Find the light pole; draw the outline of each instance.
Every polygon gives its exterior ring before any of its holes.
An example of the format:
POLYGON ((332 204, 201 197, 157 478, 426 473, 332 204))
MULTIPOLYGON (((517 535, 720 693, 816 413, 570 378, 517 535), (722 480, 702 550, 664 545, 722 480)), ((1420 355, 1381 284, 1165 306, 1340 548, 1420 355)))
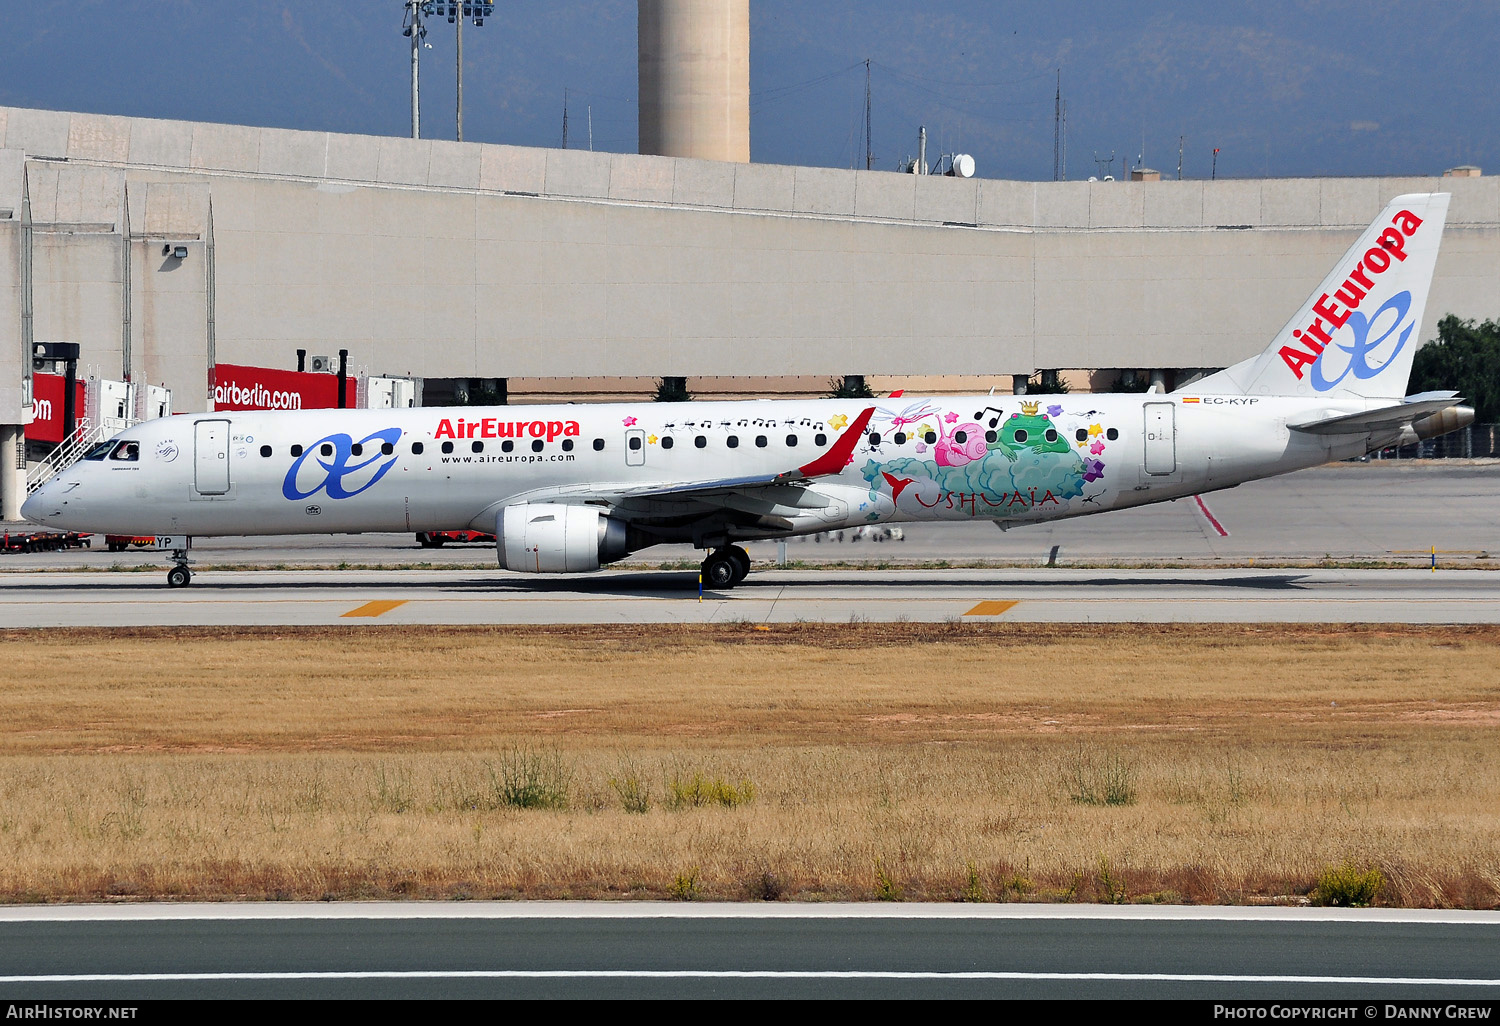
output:
POLYGON ((403 29, 403 35, 411 39, 410 65, 411 123, 411 138, 420 139, 419 60, 420 50, 425 41, 426 31, 423 18, 431 14, 432 4, 426 0, 404 0, 405 14, 403 29))
POLYGON ((403 34, 411 38, 411 70, 412 138, 420 138, 419 87, 419 51, 425 40, 426 30, 424 19, 432 17, 445 17, 449 23, 455 25, 456 43, 456 139, 463 141, 463 29, 465 20, 472 21, 476 27, 482 26, 486 18, 493 16, 494 3, 456 0, 403 0, 406 10, 403 34))

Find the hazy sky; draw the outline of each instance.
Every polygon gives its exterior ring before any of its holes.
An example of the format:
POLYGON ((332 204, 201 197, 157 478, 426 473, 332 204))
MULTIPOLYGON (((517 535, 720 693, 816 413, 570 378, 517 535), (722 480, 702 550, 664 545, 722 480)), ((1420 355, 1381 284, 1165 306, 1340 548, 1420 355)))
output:
MULTIPOLYGON (((764 162, 863 167, 864 60, 871 59, 874 167, 891 170, 916 149, 918 125, 928 126, 930 157, 949 150, 972 153, 981 177, 1051 178, 1056 70, 1062 68, 1070 179, 1097 173, 1093 156, 1135 159, 1174 175, 1182 136, 1184 177, 1208 177, 1212 149, 1219 146, 1218 173, 1224 176, 1433 174, 1463 162, 1500 174, 1500 7, 1492 0, 1305 0, 1010 3, 999 0, 949 0, 941 4, 886 0, 752 0, 752 158, 764 162)), ((6 0, 7 53, 0 63, 0 105, 392 135, 409 133, 409 67, 400 0, 6 0)), ((469 140, 559 146, 565 88, 570 96, 570 146, 587 147, 590 108, 596 150, 636 150, 635 0, 560 3, 499 1, 494 19, 465 33, 465 135, 469 140)), ((423 59, 423 135, 453 138, 454 44, 451 25, 434 19, 423 59)))

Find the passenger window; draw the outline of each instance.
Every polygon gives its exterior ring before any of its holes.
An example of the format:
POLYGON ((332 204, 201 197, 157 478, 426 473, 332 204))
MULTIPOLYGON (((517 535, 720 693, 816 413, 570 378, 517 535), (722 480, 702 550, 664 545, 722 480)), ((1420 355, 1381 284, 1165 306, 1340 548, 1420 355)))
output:
POLYGON ((798 443, 798 437, 794 434, 790 434, 786 436, 786 445, 789 447, 795 447, 798 443))
POLYGON ((454 443, 450 441, 446 441, 442 443, 442 452, 445 454, 451 454, 454 450, 454 443))
POLYGON ((506 440, 501 443, 502 452, 509 453, 514 450, 514 442, 511 440, 506 440))
POLYGON ((1109 428, 1106 433, 1106 438, 1111 441, 1117 440, 1119 436, 1118 430, 1114 428, 1109 428))
POLYGON ((320 451, 323 456, 332 456, 334 452, 334 448, 331 444, 325 443, 320 447, 320 451))
POLYGON ((421 442, 413 442, 411 446, 411 452, 416 455, 422 454, 424 450, 424 444, 421 442))
POLYGON ((304 448, 299 444, 295 444, 290 447, 290 453, 294 458, 299 457, 303 454, 304 448))
POLYGON ((394 447, 392 443, 387 442, 382 444, 381 451, 383 455, 391 455, 394 451, 394 447))
POLYGON ((605 448, 605 440, 601 438, 597 438, 593 440, 593 447, 595 451, 603 451, 605 448))
POLYGON ((1024 429, 1016 429, 1014 433, 1015 442, 1023 444, 1027 442, 1029 436, 1027 431, 1024 429))
POLYGON ((997 439, 997 433, 993 430, 987 430, 985 433, 985 439, 987 443, 994 443, 997 439))
POLYGON ((471 451, 474 453, 483 453, 484 445, 482 441, 475 441, 471 443, 471 451))
POLYGON ((669 436, 665 436, 661 438, 661 445, 663 449, 671 449, 674 444, 673 438, 669 436))
POLYGON ((955 442, 961 445, 966 443, 968 437, 966 431, 959 431, 955 432, 954 439, 955 442))
POLYGON ((937 439, 936 433, 929 431, 924 434, 924 441, 930 444, 935 443, 937 439))
POLYGON ((757 447, 766 447, 768 443, 766 436, 762 435, 758 435, 755 439, 755 443, 757 447))
POLYGON ((532 450, 538 453, 542 452, 545 444, 542 439, 535 439, 532 443, 532 450))
POLYGON ((633 451, 639 450, 642 445, 642 441, 640 437, 636 436, 631 436, 628 441, 628 447, 633 451))
POLYGON ((827 436, 823 433, 819 433, 815 435, 814 441, 817 446, 823 446, 827 444, 827 436))
POLYGON ((271 446, 267 445, 263 445, 260 449, 260 454, 263 458, 271 456, 273 451, 271 446))
POLYGON ((354 443, 351 447, 351 455, 358 457, 363 455, 363 446, 359 443, 354 443))
POLYGON ((574 443, 572 439, 564 439, 561 444, 563 451, 570 452, 574 449, 574 443))
POLYGON ((906 433, 897 431, 893 437, 895 444, 902 445, 906 443, 907 439, 906 433))
POLYGON ((1075 438, 1077 442, 1086 442, 1088 438, 1088 429, 1080 427, 1075 431, 1075 438))
POLYGON ((707 440, 705 436, 699 435, 694 438, 695 447, 702 449, 705 448, 707 444, 707 440))
POLYGON ((868 442, 870 446, 878 446, 881 442, 881 435, 877 432, 871 432, 868 437, 868 442))
POLYGON ((1044 437, 1047 442, 1052 443, 1057 441, 1059 436, 1054 429, 1048 428, 1044 434, 1044 437))
POLYGON ((729 435, 726 440, 727 447, 732 449, 738 447, 739 443, 738 435, 729 435))

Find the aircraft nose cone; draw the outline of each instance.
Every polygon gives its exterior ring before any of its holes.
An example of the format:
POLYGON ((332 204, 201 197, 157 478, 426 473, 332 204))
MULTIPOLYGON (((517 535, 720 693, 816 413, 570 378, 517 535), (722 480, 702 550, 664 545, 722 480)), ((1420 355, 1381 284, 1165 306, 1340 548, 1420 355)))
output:
POLYGON ((21 509, 21 514, 24 519, 36 523, 41 523, 45 515, 44 511, 47 488, 43 486, 27 498, 23 503, 21 509))

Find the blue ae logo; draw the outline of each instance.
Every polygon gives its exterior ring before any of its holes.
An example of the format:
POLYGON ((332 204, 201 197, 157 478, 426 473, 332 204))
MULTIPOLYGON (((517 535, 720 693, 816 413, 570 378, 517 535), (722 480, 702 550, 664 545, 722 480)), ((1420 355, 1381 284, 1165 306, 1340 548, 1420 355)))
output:
POLYGON ((1310 382, 1317 391, 1324 392, 1333 389, 1352 372, 1357 379, 1368 379, 1376 376, 1397 357, 1414 331, 1415 322, 1407 322, 1398 337, 1396 333, 1406 319, 1411 303, 1411 292, 1403 291, 1392 296, 1367 319, 1359 311, 1350 311, 1346 327, 1351 337, 1349 345, 1342 342, 1343 328, 1312 365, 1309 374, 1310 382), (1339 373, 1330 379, 1326 372, 1339 358, 1330 356, 1336 349, 1349 357, 1339 373), (1379 336, 1371 339, 1375 326, 1389 311, 1390 317, 1379 336), (1372 365, 1372 358, 1380 360, 1372 365))
POLYGON ((401 429, 393 427, 373 432, 356 443, 348 433, 331 434, 308 446, 289 468, 283 484, 283 496, 294 501, 306 499, 323 490, 330 499, 345 499, 361 493, 376 484, 397 461, 393 449, 401 434, 401 429), (392 448, 390 454, 384 451, 385 445, 392 448), (366 456, 366 449, 374 450, 366 456))

